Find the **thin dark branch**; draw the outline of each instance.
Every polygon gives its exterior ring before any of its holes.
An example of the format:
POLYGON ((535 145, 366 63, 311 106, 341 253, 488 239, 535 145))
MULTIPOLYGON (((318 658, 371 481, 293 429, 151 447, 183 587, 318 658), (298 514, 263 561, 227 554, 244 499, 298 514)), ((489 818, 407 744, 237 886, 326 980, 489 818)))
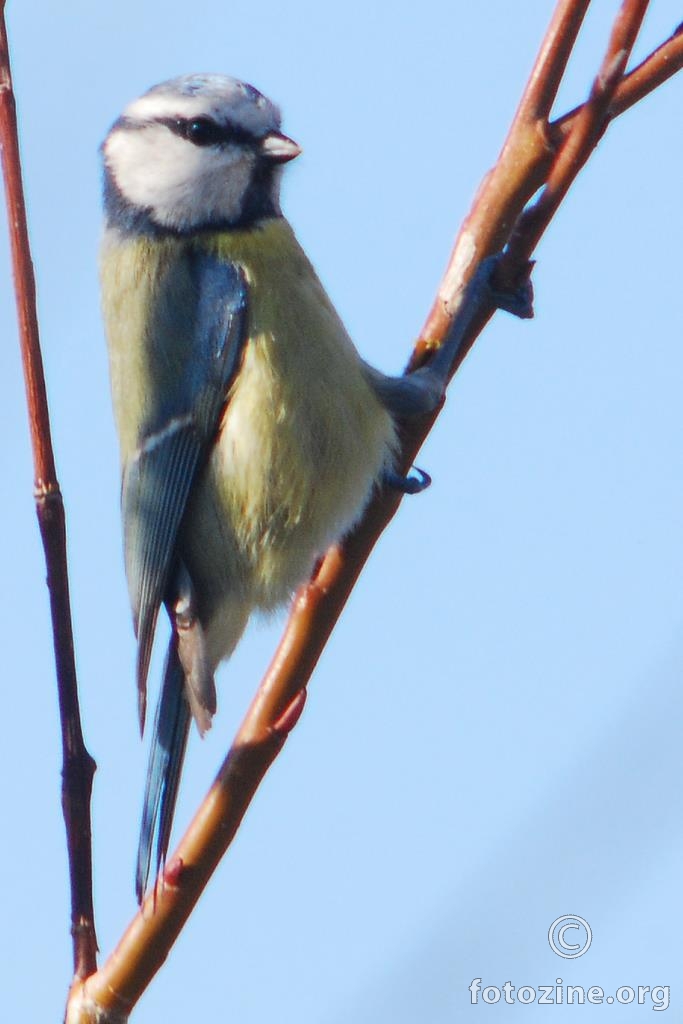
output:
POLYGON ((66 826, 71 886, 71 921, 75 978, 84 978, 96 970, 96 943, 92 897, 90 801, 95 764, 85 747, 81 729, 74 658, 67 569, 65 515, 54 463, 36 309, 34 275, 30 251, 21 173, 15 104, 12 86, 3 2, 0 6, 0 138, 20 337, 34 465, 36 510, 45 554, 53 633, 63 743, 62 802, 66 826))

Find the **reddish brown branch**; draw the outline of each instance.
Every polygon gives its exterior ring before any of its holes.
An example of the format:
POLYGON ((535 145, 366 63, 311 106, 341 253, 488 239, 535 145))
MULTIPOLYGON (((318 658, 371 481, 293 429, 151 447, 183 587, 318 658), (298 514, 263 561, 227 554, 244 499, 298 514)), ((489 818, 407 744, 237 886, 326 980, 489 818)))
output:
POLYGON ((540 121, 548 122, 551 110, 584 18, 591 0, 561 0, 556 7, 513 121, 509 138, 514 135, 520 123, 534 124, 540 121))
POLYGON ((577 112, 549 172, 543 192, 536 203, 521 215, 508 246, 507 259, 513 267, 527 261, 535 250, 541 237, 578 174, 594 149, 608 125, 610 108, 649 4, 649 0, 624 0, 613 26, 606 52, 587 101, 577 112))
MULTIPOLYGON (((558 71, 565 68, 569 55, 566 48, 555 41, 554 26, 558 19, 557 11, 542 44, 534 69, 535 84, 527 87, 496 165, 485 178, 457 237, 436 299, 426 321, 408 366, 409 371, 423 364, 445 336, 457 309, 458 297, 476 269, 478 261, 502 249, 509 241, 527 203, 548 179, 558 153, 583 114, 586 104, 576 108, 548 125, 542 117, 534 122, 529 120, 533 111, 548 105, 558 71), (544 52, 551 68, 538 67, 544 52)), ((683 25, 617 84, 607 111, 607 120, 613 120, 683 68, 683 25)), ((512 287, 527 271, 527 256, 519 250, 516 259, 507 263, 505 284, 512 287)), ((486 322, 485 318, 472 333, 470 343, 464 346, 454 370, 461 364, 475 339, 486 322)), ((563 13, 575 39, 576 22, 569 19, 570 14, 578 18, 579 10, 563 5, 563 13)), ((551 210, 546 208, 545 223, 549 223, 551 210)))
POLYGON ((34 465, 36 509, 45 554, 54 643, 63 744, 62 803, 66 826, 71 885, 71 925, 73 940, 74 972, 77 978, 86 977, 96 969, 96 942, 93 916, 90 820, 90 798, 95 764, 85 748, 80 722, 72 634, 67 570, 65 516, 54 463, 36 309, 34 272, 31 259, 22 182, 15 106, 11 77, 3 3, 0 7, 0 140, 20 337, 34 465))
POLYGON ((398 507, 398 498, 392 494, 373 504, 361 527, 342 548, 336 547, 329 550, 313 582, 302 588, 295 599, 285 633, 241 727, 211 789, 165 869, 164 876, 131 923, 111 957, 101 970, 75 992, 67 1018, 68 1024, 96 1020, 103 1022, 117 1021, 127 1015, 161 965, 238 828, 255 791, 297 721, 303 706, 306 684, 356 580, 379 535, 398 507))
MULTIPOLYGON (((379 535, 395 513, 399 502, 394 493, 382 492, 372 503, 359 527, 346 541, 328 552, 313 581, 297 595, 284 636, 233 745, 209 793, 166 868, 164 880, 132 922, 115 951, 99 972, 75 990, 69 1007, 68 1024, 98 1021, 102 1024, 125 1017, 163 961, 213 871, 230 842, 259 783, 282 746, 301 709, 306 684, 352 588, 379 535)), ((675 35, 628 76, 621 76, 646 5, 642 0, 626 0, 616 21, 601 74, 587 104, 551 125, 546 120, 586 9, 587 0, 562 0, 544 41, 530 81, 499 160, 483 182, 458 238, 436 299, 411 359, 411 369, 427 361, 447 336, 466 303, 467 286, 483 259, 507 245, 528 201, 545 181, 554 182, 555 196, 567 188, 579 170, 574 161, 588 156, 605 124, 683 65, 683 48, 675 35), (574 154, 563 149, 575 131, 574 154)), ((405 426, 403 434, 405 464, 411 463, 437 415, 405 426)), ((458 366, 494 309, 484 301, 469 319, 458 366)), ((520 279, 528 273, 527 259, 520 256, 510 271, 520 279)), ((546 227, 555 209, 546 202, 536 226, 546 227)))
MULTIPOLYGON (((609 119, 614 119, 661 85, 680 70, 683 65, 683 23, 674 32, 670 37, 639 64, 623 77, 616 90, 609 108, 609 119)), ((556 135, 557 144, 571 130, 571 126, 581 108, 577 108, 551 124, 551 134, 556 135)))
MULTIPOLYGON (((556 149, 550 136, 548 118, 590 0, 559 0, 538 54, 507 137, 495 166, 484 179, 458 235, 440 288, 407 368, 410 372, 429 360, 431 351, 446 337, 458 309, 459 299, 481 260, 503 249, 524 206, 543 183, 554 161, 556 149)), ((484 316, 468 345, 464 346, 454 372, 462 362, 473 341, 489 318, 484 316)), ((518 282, 509 268, 506 285, 512 289, 518 282)), ((529 268, 520 261, 520 274, 526 274, 529 268)))

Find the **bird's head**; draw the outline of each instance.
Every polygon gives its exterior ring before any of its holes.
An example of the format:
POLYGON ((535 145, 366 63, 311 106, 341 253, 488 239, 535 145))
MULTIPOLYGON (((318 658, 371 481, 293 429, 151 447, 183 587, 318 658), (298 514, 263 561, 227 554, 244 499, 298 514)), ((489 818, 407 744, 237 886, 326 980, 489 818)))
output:
POLYGON ((300 147, 280 131, 280 110, 252 86, 230 77, 216 74, 191 74, 159 84, 128 105, 112 127, 101 146, 104 161, 105 207, 109 223, 122 229, 134 231, 188 233, 199 230, 247 226, 265 218, 280 215, 279 184, 281 165, 299 155, 300 147))

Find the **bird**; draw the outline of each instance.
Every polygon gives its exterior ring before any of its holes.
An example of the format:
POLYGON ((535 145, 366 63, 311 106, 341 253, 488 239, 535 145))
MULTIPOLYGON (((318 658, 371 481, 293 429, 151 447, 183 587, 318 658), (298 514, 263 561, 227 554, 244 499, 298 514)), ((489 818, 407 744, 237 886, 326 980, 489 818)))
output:
POLYGON ((280 109, 253 86, 224 74, 194 73, 158 84, 126 106, 102 142, 104 224, 100 261, 102 307, 108 350, 114 415, 120 447, 124 560, 137 644, 136 673, 140 731, 144 730, 150 660, 162 606, 169 617, 170 635, 151 741, 136 868, 136 896, 143 902, 154 857, 157 875, 165 862, 191 721, 202 736, 210 727, 217 706, 214 676, 218 665, 231 655, 252 613, 272 610, 286 603, 328 547, 353 528, 377 487, 390 486, 411 494, 429 484, 427 474, 400 475, 399 419, 432 411, 443 398, 445 374, 424 369, 408 376, 386 376, 362 360, 280 207, 282 168, 301 154, 299 145, 282 132, 280 109))

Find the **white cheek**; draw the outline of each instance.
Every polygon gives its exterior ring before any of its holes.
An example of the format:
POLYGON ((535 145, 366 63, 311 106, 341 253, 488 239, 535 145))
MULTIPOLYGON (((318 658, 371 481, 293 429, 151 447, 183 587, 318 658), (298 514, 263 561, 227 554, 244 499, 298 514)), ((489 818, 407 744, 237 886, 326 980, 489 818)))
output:
POLYGON ((225 148, 199 147, 173 134, 164 126, 152 125, 140 130, 114 132, 105 145, 105 158, 117 185, 126 200, 135 206, 151 210, 155 220, 164 227, 187 228, 217 219, 231 221, 239 216, 253 170, 254 156, 238 146, 225 148))
POLYGON ((151 126, 143 130, 119 131, 112 134, 105 144, 105 159, 121 192, 130 203, 145 208, 153 206, 158 199, 174 188, 178 174, 178 165, 182 162, 185 172, 191 172, 191 153, 184 153, 188 145, 175 137, 164 126, 151 126))

